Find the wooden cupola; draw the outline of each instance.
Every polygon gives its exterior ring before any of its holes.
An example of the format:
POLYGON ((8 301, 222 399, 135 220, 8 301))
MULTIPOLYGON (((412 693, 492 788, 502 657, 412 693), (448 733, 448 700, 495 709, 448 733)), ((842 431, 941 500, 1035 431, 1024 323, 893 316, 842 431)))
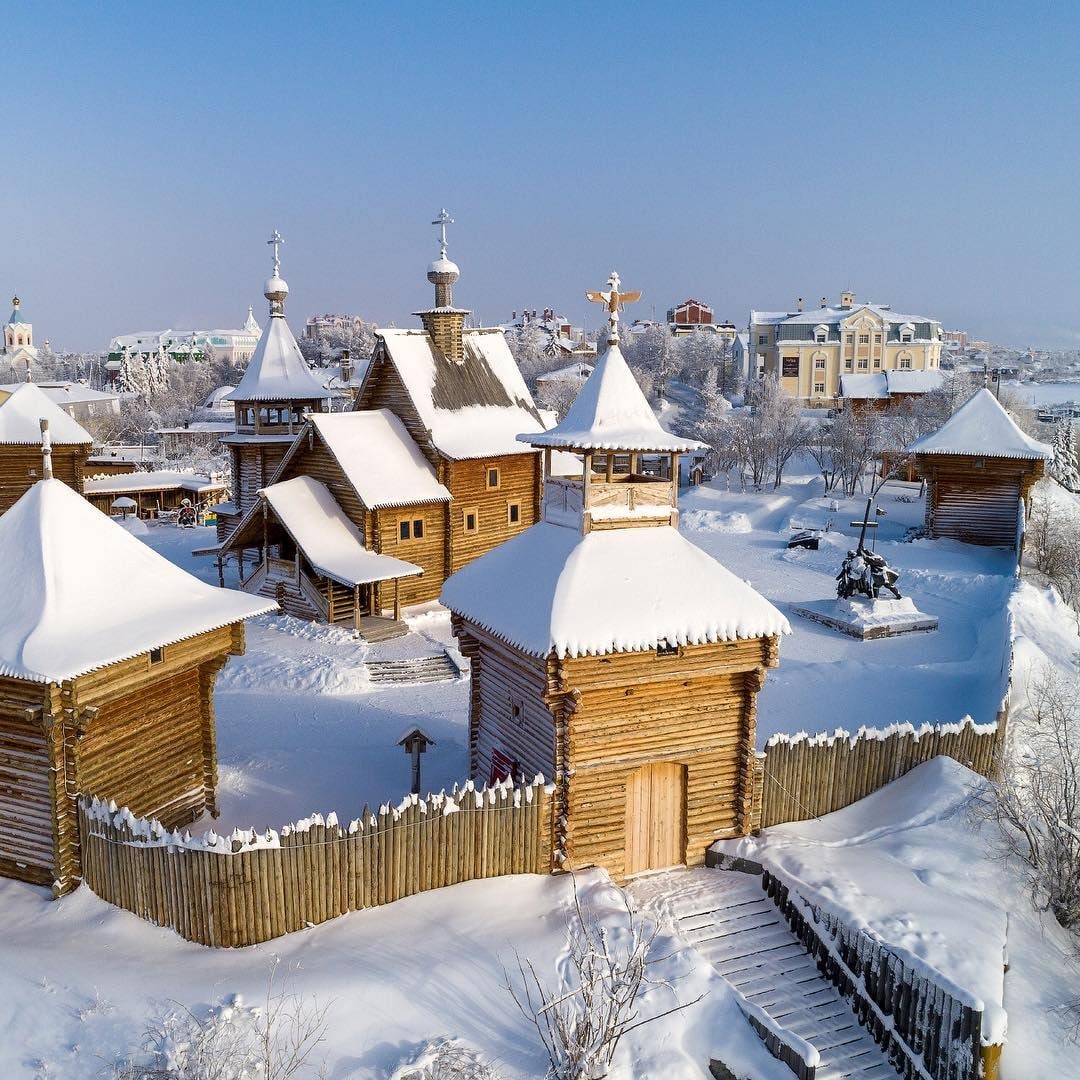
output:
POLYGON ((447 257, 446 225, 453 224, 453 219, 444 207, 432 222, 440 228, 440 253, 438 258, 430 264, 427 275, 428 279, 435 287, 435 306, 431 309, 415 312, 421 319, 424 327, 443 356, 457 363, 464 363, 464 326, 469 310, 454 308, 452 290, 460 275, 459 267, 447 257))
POLYGON ((587 294, 589 299, 605 304, 609 314, 607 348, 561 423, 546 432, 518 436, 520 440, 544 450, 545 476, 543 519, 555 524, 579 527, 585 533, 593 530, 677 524, 678 455, 703 448, 701 443, 672 435, 662 428, 621 352, 618 333, 619 311, 623 304, 637 299, 641 293, 620 293, 618 274, 611 274, 608 291, 587 294), (565 477, 553 473, 553 451, 569 452, 581 458, 581 475, 565 477))

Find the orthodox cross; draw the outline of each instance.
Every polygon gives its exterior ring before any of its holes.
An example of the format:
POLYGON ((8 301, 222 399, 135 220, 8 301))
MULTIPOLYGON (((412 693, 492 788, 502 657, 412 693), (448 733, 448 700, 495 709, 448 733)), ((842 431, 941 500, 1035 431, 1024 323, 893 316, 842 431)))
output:
POLYGON ((431 223, 439 226, 440 244, 440 259, 446 259, 447 245, 446 226, 455 222, 447 210, 444 206, 439 212, 437 216, 431 223))
POLYGON ((284 239, 280 234, 275 227, 271 236, 266 243, 273 246, 273 261, 274 275, 278 277, 280 268, 279 245, 284 243, 284 239))
POLYGON ((641 291, 627 292, 621 292, 619 288, 621 282, 617 271, 612 271, 607 283, 610 288, 606 291, 590 291, 586 293, 586 297, 589 301, 605 305, 608 312, 609 334, 608 340, 611 345, 619 341, 618 333, 619 312, 625 304, 638 301, 642 295, 641 291))
MULTIPOLYGON (((873 499, 868 497, 863 519, 860 521, 854 521, 849 523, 851 527, 861 526, 858 546, 856 550, 861 552, 864 548, 864 543, 867 529, 877 529, 879 526, 877 521, 870 521, 870 512, 873 499)), ((876 513, 883 516, 885 512, 879 508, 876 513)))

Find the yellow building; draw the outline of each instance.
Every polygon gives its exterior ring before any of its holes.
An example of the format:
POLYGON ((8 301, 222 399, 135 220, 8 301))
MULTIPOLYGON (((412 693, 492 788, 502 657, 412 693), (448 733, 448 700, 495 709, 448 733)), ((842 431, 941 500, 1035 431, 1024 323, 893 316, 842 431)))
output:
POLYGON ((785 394, 811 406, 830 407, 838 403, 841 377, 846 374, 871 374, 894 370, 938 370, 942 345, 942 323, 929 317, 902 314, 883 304, 857 302, 853 292, 842 292, 838 306, 829 306, 823 296, 820 308, 804 311, 801 299, 795 312, 751 311, 749 346, 760 370, 778 380, 785 394))

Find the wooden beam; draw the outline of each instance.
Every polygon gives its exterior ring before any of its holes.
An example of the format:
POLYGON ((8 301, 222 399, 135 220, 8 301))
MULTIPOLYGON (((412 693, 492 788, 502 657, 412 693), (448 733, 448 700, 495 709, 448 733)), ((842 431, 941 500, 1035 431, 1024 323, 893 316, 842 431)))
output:
POLYGON ((399 622, 401 618, 400 591, 400 578, 394 578, 394 619, 399 622))

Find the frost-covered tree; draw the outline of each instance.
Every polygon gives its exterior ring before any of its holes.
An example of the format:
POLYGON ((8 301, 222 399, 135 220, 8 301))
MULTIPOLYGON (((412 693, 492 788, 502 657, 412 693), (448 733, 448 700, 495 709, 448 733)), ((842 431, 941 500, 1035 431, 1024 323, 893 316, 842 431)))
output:
POLYGON ((1074 425, 1071 418, 1066 418, 1056 425, 1053 442, 1054 456, 1050 471, 1054 479, 1070 492, 1080 492, 1080 465, 1078 465, 1074 425))

